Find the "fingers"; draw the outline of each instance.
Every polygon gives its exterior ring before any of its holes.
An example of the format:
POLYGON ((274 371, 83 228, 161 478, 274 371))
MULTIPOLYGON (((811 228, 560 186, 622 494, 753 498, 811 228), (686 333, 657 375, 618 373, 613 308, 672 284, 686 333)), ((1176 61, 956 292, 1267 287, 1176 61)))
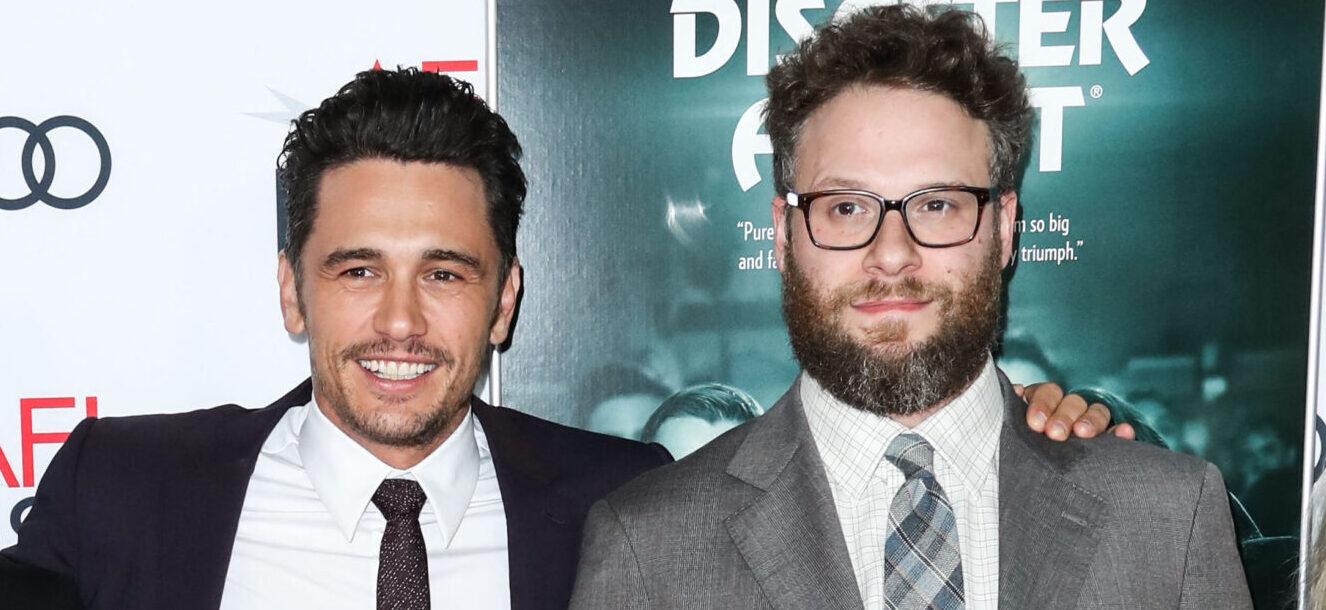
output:
POLYGON ((1016 395, 1020 397, 1024 397, 1025 386, 1021 384, 1012 384, 1012 388, 1016 395))
POLYGON ((1105 405, 1098 403, 1094 403, 1089 406, 1084 414, 1073 423, 1072 427, 1073 435, 1082 438, 1093 438, 1108 428, 1111 418, 1111 413, 1105 405))
POLYGON ((1054 411, 1050 416, 1046 426, 1045 434, 1053 440, 1061 441, 1067 440, 1074 425, 1087 412, 1088 404, 1078 395, 1067 395, 1059 402, 1054 411))
POLYGON ((1115 436, 1127 440, 1136 440, 1136 431, 1129 423, 1122 423, 1110 428, 1110 432, 1115 436))
POLYGON ((1063 391, 1057 384, 1051 383, 1032 384, 1024 389, 1023 398, 1029 403, 1026 416, 1028 426, 1034 431, 1044 433, 1048 422, 1063 398, 1063 391))

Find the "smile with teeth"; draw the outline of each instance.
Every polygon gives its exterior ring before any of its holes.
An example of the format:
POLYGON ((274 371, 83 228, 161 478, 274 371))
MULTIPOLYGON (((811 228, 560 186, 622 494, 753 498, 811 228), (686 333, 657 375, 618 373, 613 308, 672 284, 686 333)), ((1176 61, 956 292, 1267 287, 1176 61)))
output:
POLYGON ((357 360, 359 365, 376 376, 384 379, 396 381, 414 379, 436 368, 437 364, 425 363, 416 363, 388 360, 357 360))

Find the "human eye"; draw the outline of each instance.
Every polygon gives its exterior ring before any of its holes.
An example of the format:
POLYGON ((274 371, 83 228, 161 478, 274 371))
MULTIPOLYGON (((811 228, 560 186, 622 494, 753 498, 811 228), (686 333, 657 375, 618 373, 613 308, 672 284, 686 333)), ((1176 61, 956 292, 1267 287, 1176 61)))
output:
POLYGON ((841 201, 834 204, 832 208, 832 213, 841 216, 846 216, 859 215, 865 212, 865 208, 857 202, 853 201, 841 201))
POLYGON ((943 213, 953 208, 954 204, 951 200, 940 197, 936 197, 922 201, 919 207, 918 211, 926 213, 943 213))
POLYGON ((845 219, 855 217, 859 217, 871 214, 873 208, 866 200, 858 196, 848 195, 839 195, 826 198, 824 208, 829 216, 845 219))
POLYGON ((370 269, 366 267, 354 267, 344 270, 341 274, 341 276, 352 279, 368 279, 376 276, 376 274, 370 269))
POLYGON ((919 215, 934 216, 938 217, 963 212, 976 205, 974 197, 968 193, 957 191, 950 192, 946 191, 922 195, 908 205, 909 213, 919 215))
POLYGON ((462 281, 463 279, 459 274, 447 269, 436 269, 428 273, 428 279, 436 282, 447 283, 462 281))

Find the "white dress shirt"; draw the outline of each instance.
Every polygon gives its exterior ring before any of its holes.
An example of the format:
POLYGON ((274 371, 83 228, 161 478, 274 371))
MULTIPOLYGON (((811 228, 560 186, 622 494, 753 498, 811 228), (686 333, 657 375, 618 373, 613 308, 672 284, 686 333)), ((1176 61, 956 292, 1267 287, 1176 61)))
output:
MULTIPOLYGON (((956 517, 967 609, 998 608, 998 567, 998 441, 1003 418, 1003 399, 993 362, 989 360, 975 381, 955 399, 909 431, 924 437, 935 449, 934 474, 953 507, 956 517)), ((855 575, 866 608, 884 608, 884 546, 891 529, 888 518, 891 502, 905 480, 901 471, 883 456, 892 439, 909 429, 893 420, 848 406, 827 393, 809 374, 802 374, 800 393, 812 434, 823 460, 855 575)))
POLYGON ((428 497, 419 518, 427 551, 431 601, 434 608, 510 608, 506 521, 503 504, 486 436, 471 411, 443 445, 414 467, 402 472, 382 462, 341 431, 313 403, 288 410, 262 447, 245 496, 224 588, 222 610, 317 608, 362 610, 375 608, 379 549, 386 521, 370 499, 384 478, 416 479, 428 497))

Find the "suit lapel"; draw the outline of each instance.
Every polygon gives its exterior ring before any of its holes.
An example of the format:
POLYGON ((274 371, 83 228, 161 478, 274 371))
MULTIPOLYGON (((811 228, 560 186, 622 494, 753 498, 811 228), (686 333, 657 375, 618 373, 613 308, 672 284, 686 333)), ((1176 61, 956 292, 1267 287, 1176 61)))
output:
POLYGON ((1010 608, 1076 608, 1098 542, 1099 532, 1106 518, 1106 507, 1101 499, 1077 486, 1068 479, 1067 473, 1081 456, 1081 449, 1073 443, 1051 441, 1024 425, 1025 403, 1013 393, 1008 381, 1001 373, 1000 378, 1004 393, 1006 410, 1000 442, 999 470, 1000 546, 999 606, 1010 608))
POLYGON ((805 420, 796 383, 768 412, 753 423, 751 431, 728 465, 728 473, 758 489, 754 502, 725 521, 733 542, 754 574, 770 604, 776 608, 859 608, 863 607, 823 466, 805 420))
POLYGON ((541 446, 540 439, 527 438, 505 410, 487 405, 475 398, 472 402, 472 408, 487 437, 501 493, 506 520, 511 603, 513 609, 564 607, 569 601, 575 574, 577 552, 580 545, 581 521, 588 508, 583 500, 566 496, 556 484, 557 475, 532 449, 541 446))
POLYGON ((160 583, 162 607, 189 608, 217 608, 220 604, 246 490, 262 445, 276 424, 290 407, 309 403, 311 396, 311 381, 305 382, 269 407, 256 411, 242 411, 224 421, 226 426, 215 431, 215 445, 189 454, 192 461, 179 464, 178 480, 189 484, 165 483, 160 490, 158 545, 159 567, 152 580, 160 583))

